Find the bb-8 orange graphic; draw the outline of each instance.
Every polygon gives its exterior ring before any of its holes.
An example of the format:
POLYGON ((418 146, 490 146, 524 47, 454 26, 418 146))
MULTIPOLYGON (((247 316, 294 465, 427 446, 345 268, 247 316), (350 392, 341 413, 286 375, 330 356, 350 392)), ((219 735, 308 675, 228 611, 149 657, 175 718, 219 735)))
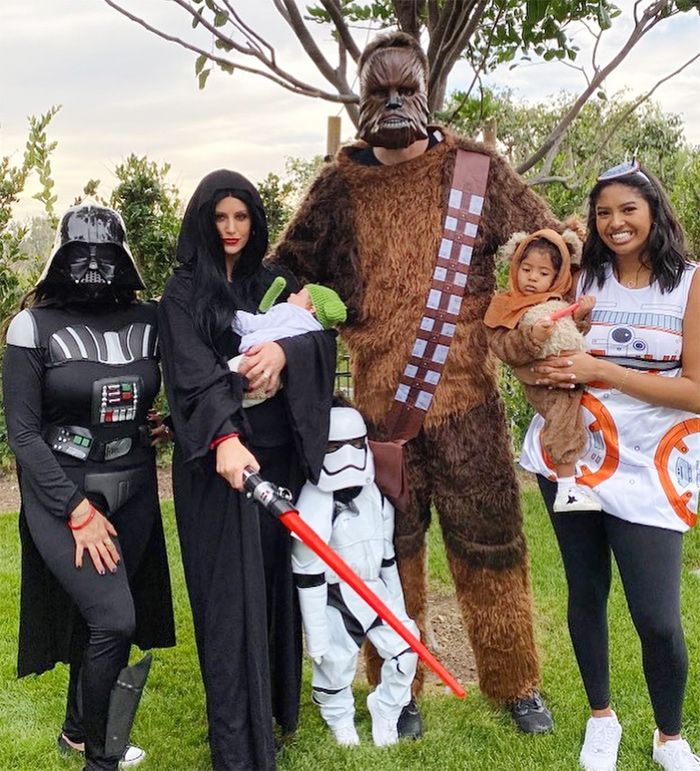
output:
MULTIPOLYGON (((671 425, 663 434, 653 451, 654 467, 662 491, 675 514, 689 527, 694 527, 698 518, 698 487, 700 483, 700 461, 690 462, 686 459, 690 454, 690 442, 700 440, 700 418, 692 417, 671 425)), ((581 407, 588 436, 588 445, 577 464, 576 482, 595 489, 613 477, 620 465, 619 432, 614 419, 603 403, 609 391, 595 389, 595 393, 587 389, 582 398, 581 407)), ((544 463, 551 472, 549 477, 553 482, 556 478, 552 461, 542 444, 541 431, 537 431, 539 447, 544 463)), ((634 475, 633 463, 627 462, 627 473, 634 475)))
MULTIPOLYGON (((581 411, 588 438, 587 446, 577 465, 577 483, 589 486, 600 500, 604 510, 630 522, 684 531, 697 523, 700 480, 700 417, 693 413, 649 404, 631 397, 603 383, 589 383, 582 397, 581 411)), ((685 309, 696 266, 688 266, 673 291, 663 292, 656 282, 638 289, 625 289, 616 280, 609 265, 603 283, 589 286, 588 291, 596 297, 596 304, 591 314, 591 328, 585 337, 588 354, 659 377, 677 377, 681 372, 685 309)), ((528 471, 545 474, 555 481, 554 467, 541 444, 542 416, 534 418, 524 440, 521 463, 528 471)))

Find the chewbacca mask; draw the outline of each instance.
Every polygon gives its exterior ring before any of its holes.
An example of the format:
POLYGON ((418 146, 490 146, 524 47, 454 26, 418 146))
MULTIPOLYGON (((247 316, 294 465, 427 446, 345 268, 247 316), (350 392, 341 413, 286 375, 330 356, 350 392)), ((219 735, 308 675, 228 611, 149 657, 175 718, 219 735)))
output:
POLYGON ((407 147, 416 141, 427 137, 428 112, 426 79, 422 63, 413 51, 404 47, 378 48, 363 65, 361 72, 360 97, 359 136, 370 145, 394 149, 407 147))

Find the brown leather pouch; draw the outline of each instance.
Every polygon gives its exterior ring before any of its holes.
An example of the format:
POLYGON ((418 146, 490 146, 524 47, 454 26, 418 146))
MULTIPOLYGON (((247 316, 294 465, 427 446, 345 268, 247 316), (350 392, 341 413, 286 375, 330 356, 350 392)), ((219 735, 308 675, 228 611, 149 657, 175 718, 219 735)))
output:
POLYGON ((375 471, 375 482, 381 491, 392 503, 397 510, 404 511, 408 508, 410 492, 405 459, 405 440, 389 441, 377 441, 369 440, 369 445, 374 457, 375 471))

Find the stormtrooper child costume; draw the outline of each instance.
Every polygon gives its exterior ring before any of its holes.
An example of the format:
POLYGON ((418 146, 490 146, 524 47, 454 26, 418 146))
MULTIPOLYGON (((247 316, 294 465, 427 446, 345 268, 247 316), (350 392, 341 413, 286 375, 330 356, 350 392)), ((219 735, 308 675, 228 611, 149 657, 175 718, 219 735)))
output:
MULTIPOLYGON (((312 697, 339 744, 346 746, 358 745, 359 740, 354 724, 354 701, 351 688, 361 644, 368 637, 383 659, 380 684, 366 699, 372 720, 373 742, 380 747, 398 742, 397 722, 400 714, 411 698, 411 687, 417 664, 417 656, 399 635, 380 619, 372 609, 304 544, 294 538, 292 552, 293 569, 298 590, 308 653, 313 658, 312 697)), ((393 548, 394 508, 374 484, 374 461, 368 445, 364 420, 356 409, 346 407, 333 407, 331 414, 328 446, 318 484, 305 483, 296 504, 300 515, 389 607, 414 635, 419 635, 417 627, 407 615, 393 548)))

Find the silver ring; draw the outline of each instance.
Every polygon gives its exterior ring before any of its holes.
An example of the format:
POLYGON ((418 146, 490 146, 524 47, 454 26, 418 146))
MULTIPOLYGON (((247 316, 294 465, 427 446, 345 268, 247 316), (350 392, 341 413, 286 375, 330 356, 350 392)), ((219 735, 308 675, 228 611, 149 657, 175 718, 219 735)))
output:
POLYGON ((271 375, 270 374, 268 371, 263 371, 263 378, 267 380, 269 380, 271 375))

